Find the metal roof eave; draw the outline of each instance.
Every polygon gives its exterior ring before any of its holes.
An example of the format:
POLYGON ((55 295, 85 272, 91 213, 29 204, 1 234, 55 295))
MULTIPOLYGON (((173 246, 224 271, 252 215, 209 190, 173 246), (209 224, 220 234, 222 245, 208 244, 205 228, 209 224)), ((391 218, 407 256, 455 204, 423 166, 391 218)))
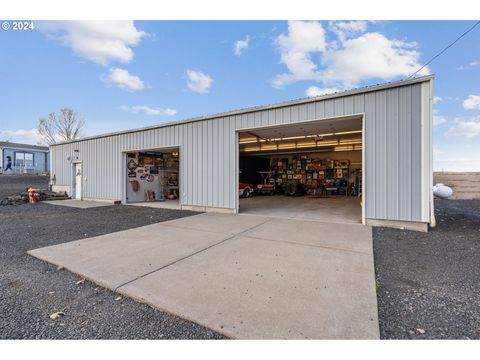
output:
POLYGON ((86 137, 76 140, 62 142, 50 145, 50 147, 66 144, 119 135, 145 131, 188 123, 208 120, 230 116, 239 115, 254 112, 268 110, 309 103, 324 100, 348 96, 376 91, 430 81, 434 79, 434 74, 424 76, 406 80, 402 80, 375 85, 358 88, 307 98, 303 98, 272 104, 240 109, 214 114, 179 120, 151 126, 101 134, 86 137))

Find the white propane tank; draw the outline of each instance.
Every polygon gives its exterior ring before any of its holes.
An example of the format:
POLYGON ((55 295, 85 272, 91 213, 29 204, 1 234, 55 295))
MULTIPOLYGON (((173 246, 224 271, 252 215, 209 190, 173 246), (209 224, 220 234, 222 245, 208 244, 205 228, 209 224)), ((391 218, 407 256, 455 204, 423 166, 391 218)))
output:
POLYGON ((450 197, 451 195, 452 197, 453 192, 452 188, 441 183, 437 183, 439 184, 435 184, 433 188, 433 192, 434 196, 445 199, 450 197))

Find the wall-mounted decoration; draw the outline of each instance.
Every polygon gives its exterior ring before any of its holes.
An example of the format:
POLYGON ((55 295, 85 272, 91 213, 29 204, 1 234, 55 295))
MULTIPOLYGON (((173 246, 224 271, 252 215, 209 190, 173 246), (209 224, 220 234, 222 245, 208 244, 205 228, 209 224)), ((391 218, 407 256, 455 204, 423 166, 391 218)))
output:
POLYGON ((128 173, 128 177, 131 178, 135 178, 136 176, 136 172, 134 171, 129 171, 128 173))
POLYGON ((148 182, 153 182, 154 180, 154 176, 150 174, 144 173, 146 174, 141 175, 140 178, 142 180, 144 180, 148 182))
POLYGON ((138 191, 140 187, 140 183, 136 180, 132 180, 131 182, 130 180, 130 183, 132 187, 133 192, 138 192, 138 191))
POLYGON ((178 186, 178 178, 177 174, 172 174, 168 177, 167 184, 170 186, 178 186))
POLYGON ((136 161, 134 160, 136 159, 130 159, 127 164, 127 167, 129 171, 134 171, 137 167, 138 165, 136 161))

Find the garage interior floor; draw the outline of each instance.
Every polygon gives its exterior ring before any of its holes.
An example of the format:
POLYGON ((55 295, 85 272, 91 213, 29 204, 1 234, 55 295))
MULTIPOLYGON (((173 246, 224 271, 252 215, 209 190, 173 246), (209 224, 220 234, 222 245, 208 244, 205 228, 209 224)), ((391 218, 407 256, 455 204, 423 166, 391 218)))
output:
POLYGON ((339 223, 345 223, 360 224, 362 220, 362 209, 360 203, 360 198, 356 197, 337 196, 325 197, 315 197, 307 196, 295 197, 280 195, 268 196, 270 195, 255 195, 248 198, 240 198, 240 214, 264 216, 283 218, 321 221, 339 223))
POLYGON ((379 339, 379 332, 373 260, 372 235, 370 227, 354 224, 336 224, 301 220, 205 213, 193 216, 29 251, 31 255, 67 269, 110 289, 200 324, 233 338, 267 339, 379 339))
POLYGON ((129 203, 126 205, 133 206, 138 206, 156 208, 171 209, 178 210, 182 209, 178 199, 176 200, 171 200, 159 201, 147 202, 129 203))

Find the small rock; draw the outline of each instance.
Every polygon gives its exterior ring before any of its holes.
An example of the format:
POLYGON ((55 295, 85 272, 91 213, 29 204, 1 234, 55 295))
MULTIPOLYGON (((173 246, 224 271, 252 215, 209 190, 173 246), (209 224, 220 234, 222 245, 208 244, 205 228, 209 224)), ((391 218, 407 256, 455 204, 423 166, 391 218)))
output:
POLYGON ((53 313, 50 315, 48 316, 53 320, 55 320, 65 315, 63 312, 57 312, 53 313))
POLYGON ((417 328, 416 331, 421 334, 425 334, 426 332, 426 330, 421 328, 417 328))

